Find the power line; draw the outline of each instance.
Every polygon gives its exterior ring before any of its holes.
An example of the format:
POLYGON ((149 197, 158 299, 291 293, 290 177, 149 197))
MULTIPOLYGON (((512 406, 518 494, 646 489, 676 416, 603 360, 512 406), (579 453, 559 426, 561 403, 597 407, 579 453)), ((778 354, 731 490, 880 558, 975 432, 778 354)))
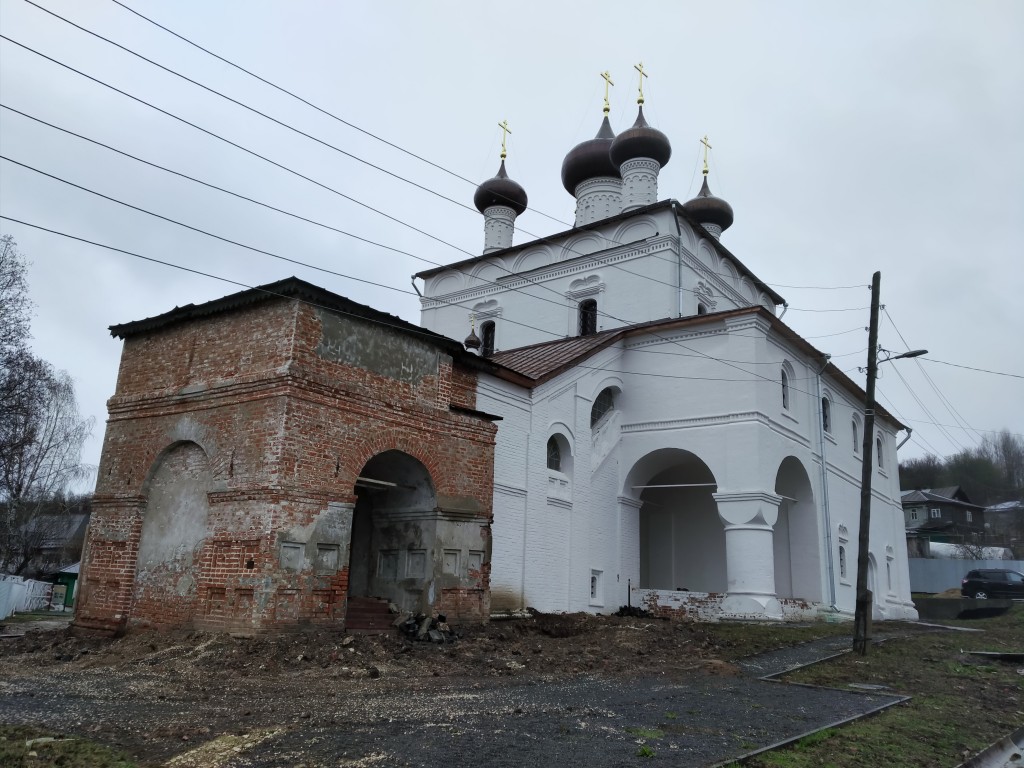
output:
POLYGON ((995 375, 1020 379, 1024 379, 1024 375, 996 371, 969 366, 943 361, 929 357, 924 359, 928 362, 935 363, 958 368, 995 375))
MULTIPOLYGON (((940 402, 943 403, 955 422, 964 425, 965 430, 970 437, 977 442, 970 433, 970 426, 964 418, 959 414, 945 395, 940 390, 936 384, 920 364, 919 358, 915 358, 918 368, 932 389, 939 398, 940 402)), ((911 349, 909 345, 896 325, 886 307, 885 312, 886 317, 893 328, 908 351, 911 349)), ((979 438, 982 436, 976 432, 979 438)))
MULTIPOLYGON (((6 40, 43 58, 140 103, 213 137, 267 162, 279 168, 302 178, 324 189, 332 192, 359 205, 428 237, 451 247, 476 259, 476 256, 441 239, 373 207, 312 179, 268 158, 171 113, 81 71, 14 40, 4 35, 0 35, 0 39, 6 40)), ((667 342, 672 343, 706 358, 720 362, 725 365, 736 368, 745 373, 750 373, 732 364, 686 346, 679 342, 666 339, 667 342)), ((616 317, 605 312, 606 317, 628 325, 633 323, 624 319, 616 317)), ((550 291, 560 296, 557 291, 538 283, 526 281, 550 291)), ((627 270, 622 271, 642 277, 649 277, 638 273, 633 273, 627 270)), ((668 283, 662 283, 674 289, 678 287, 668 283)), ((776 382, 766 377, 759 377, 769 381, 776 382)))
MULTIPOLYGON (((473 208, 359 157, 244 103, 182 74, 106 37, 84 27, 30 0, 25 0, 31 5, 72 26, 146 62, 275 123, 379 171, 468 210, 475 212, 473 208)), ((188 44, 320 112, 358 131, 467 183, 473 182, 435 162, 428 160, 343 119, 284 88, 199 45, 116 0, 111 0, 119 6, 188 44)), ((530 232, 520 226, 520 231, 542 242, 547 242, 548 238, 530 232)), ((570 224, 533 208, 529 209, 565 226, 570 224)), ((817 287, 824 290, 833 290, 864 287, 858 286, 817 287)), ((793 307, 794 311, 827 312, 852 310, 829 309, 825 310, 800 310, 793 307)), ((815 286, 780 286, 814 290, 815 286)), ((731 277, 715 272, 719 277, 731 277)), ((655 280, 671 287, 671 284, 655 280)))
MULTIPOLYGON (((326 116, 348 127, 466 183, 477 187, 477 183, 435 162, 430 160, 353 123, 348 121, 287 89, 206 48, 148 17, 118 0, 112 0, 115 4, 191 46, 248 75, 278 91, 293 98, 326 116)), ((535 208, 528 209, 565 226, 570 226, 568 223, 535 208)))

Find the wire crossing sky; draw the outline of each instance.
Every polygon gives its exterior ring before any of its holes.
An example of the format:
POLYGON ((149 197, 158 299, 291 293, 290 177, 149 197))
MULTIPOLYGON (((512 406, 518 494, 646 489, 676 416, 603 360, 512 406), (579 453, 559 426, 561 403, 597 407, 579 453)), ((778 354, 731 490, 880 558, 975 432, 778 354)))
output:
MULTIPOLYGON (((882 345, 887 349, 928 348, 929 358, 887 363, 879 384, 885 404, 916 431, 900 456, 953 452, 1002 427, 1024 434, 1024 332, 1022 251, 1024 247, 1024 51, 1024 7, 1011 0, 967 4, 927 1, 830 6, 814 2, 740 3, 724 8, 689 2, 657 4, 625 21, 618 4, 597 2, 583 19, 569 7, 518 15, 464 1, 346 8, 327 3, 227 3, 88 0, 6 0, 0 11, 0 154, 20 164, 0 162, 0 232, 12 234, 29 260, 35 352, 74 377, 82 410, 100 423, 84 459, 98 461, 106 400, 114 391, 120 347, 106 327, 225 295, 232 286, 186 269, 257 286, 292 274, 415 323, 419 313, 409 277, 426 263, 448 263, 482 251, 483 222, 471 205, 473 186, 497 171, 501 120, 509 120, 507 171, 530 195, 530 208, 517 222, 517 244, 566 229, 575 204, 558 182, 562 158, 575 144, 594 135, 600 123, 605 70, 611 73, 610 118, 615 132, 628 128, 636 114, 634 63, 644 61, 644 114, 673 141, 673 157, 659 177, 660 197, 686 200, 703 157, 700 137, 710 137, 710 185, 737 213, 722 243, 791 303, 784 320, 862 382, 870 274, 882 271, 882 345), (20 47, 28 47, 279 163, 277 168, 20 47), (183 267, 174 269, 16 223, 12 218, 183 267), (184 175, 180 177, 37 123, 14 109, 184 175), (130 205, 132 209, 60 182, 60 178, 130 205), (567 38, 596 41, 593 46, 566 45, 567 38), (90 35, 42 9, 112 41, 90 35), (113 42, 167 68, 150 65, 113 42), (240 194, 234 197, 185 177, 240 194)), ((723 378, 761 375, 726 368, 723 378)))

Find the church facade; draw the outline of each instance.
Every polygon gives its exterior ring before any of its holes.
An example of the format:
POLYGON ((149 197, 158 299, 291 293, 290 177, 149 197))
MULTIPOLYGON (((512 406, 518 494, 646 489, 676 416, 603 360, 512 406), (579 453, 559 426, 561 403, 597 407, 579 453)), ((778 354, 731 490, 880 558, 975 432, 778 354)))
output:
MULTIPOLYGON (((527 209, 527 192, 506 172, 504 144, 498 174, 479 186, 473 200, 485 219, 482 255, 422 272, 421 324, 414 325, 293 278, 110 329, 124 344, 117 388, 112 398, 85 552, 76 627, 109 632, 144 626, 263 631, 319 624, 349 629, 387 626, 364 611, 442 612, 451 620, 476 621, 524 610, 610 612, 625 604, 697 619, 798 619, 854 615, 865 393, 783 320, 785 301, 721 242, 734 211, 710 192, 706 158, 702 191, 686 203, 659 196, 657 177, 672 155, 668 138, 645 121, 641 96, 636 123, 616 136, 606 114, 595 137, 572 148, 562 166, 562 183, 578 204, 573 228, 514 246, 515 219, 527 209)), ((914 619, 896 457, 900 421, 876 407, 868 577, 876 618, 914 619)))
MULTIPOLYGON (((570 150, 562 166, 562 182, 578 203, 574 228, 513 247, 514 219, 526 209, 526 192, 506 174, 504 152, 498 175, 481 185, 474 199, 485 220, 483 255, 423 272, 422 326, 457 339, 471 328, 466 347, 531 380, 525 387, 487 373, 478 378, 478 407, 503 418, 497 439, 491 584, 493 610, 608 611, 627 604, 703 618, 804 618, 825 613, 850 616, 854 613, 865 393, 782 320, 783 299, 722 244, 722 234, 733 222, 732 208, 710 192, 706 159, 701 193, 686 203, 658 197, 658 174, 672 154, 669 140, 644 120, 642 99, 635 125, 615 136, 606 113, 596 137, 570 150)), ((903 425, 879 407, 875 424, 868 584, 876 618, 914 618, 899 496, 896 438, 903 425)))

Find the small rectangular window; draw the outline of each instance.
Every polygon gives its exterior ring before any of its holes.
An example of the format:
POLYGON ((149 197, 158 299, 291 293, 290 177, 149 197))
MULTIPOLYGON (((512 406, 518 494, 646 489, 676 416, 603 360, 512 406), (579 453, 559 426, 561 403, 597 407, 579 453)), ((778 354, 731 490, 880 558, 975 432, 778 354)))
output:
POLYGON ((396 580, 398 577, 398 550, 382 550, 379 552, 378 567, 378 577, 385 580, 396 580))
POLYGON ((847 578, 847 572, 846 549, 844 546, 839 546, 839 554, 840 574, 841 578, 847 578))
POLYGON ((316 569, 320 572, 336 572, 338 568, 340 549, 338 545, 328 544, 317 544, 317 556, 316 569))
POLYGON ((941 519, 942 516, 940 508, 930 508, 930 517, 933 519, 941 519))
POLYGON ((591 571, 590 584, 590 605, 604 605, 602 581, 603 571, 595 569, 591 571))
POLYGON ((966 510, 965 512, 965 516, 966 522, 972 522, 973 520, 973 514, 971 510, 966 510))
POLYGON ((302 569, 304 558, 304 545, 297 542, 282 542, 280 549, 280 563, 282 568, 286 570, 297 571, 302 569))
POLYGON ((407 558, 406 577, 421 579, 425 577, 426 569, 426 550, 409 550, 407 553, 407 558))
POLYGON ((443 573, 455 575, 459 575, 459 565, 461 552, 458 550, 445 550, 443 554, 443 573))

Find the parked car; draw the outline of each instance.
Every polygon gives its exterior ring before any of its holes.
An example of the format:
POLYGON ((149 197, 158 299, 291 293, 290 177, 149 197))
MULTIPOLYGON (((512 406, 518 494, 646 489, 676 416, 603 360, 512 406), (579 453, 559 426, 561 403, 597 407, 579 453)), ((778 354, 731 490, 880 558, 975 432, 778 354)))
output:
POLYGON ((962 581, 961 590, 961 596, 979 599, 998 598, 1024 599, 1024 575, 1016 571, 1005 569, 980 569, 969 571, 962 581))

